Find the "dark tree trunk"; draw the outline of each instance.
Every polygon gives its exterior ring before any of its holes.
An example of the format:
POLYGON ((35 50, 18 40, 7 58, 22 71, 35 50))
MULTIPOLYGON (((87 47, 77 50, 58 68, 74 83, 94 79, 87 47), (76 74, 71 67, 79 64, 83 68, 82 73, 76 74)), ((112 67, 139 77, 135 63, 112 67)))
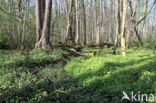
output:
POLYGON ((41 13, 41 0, 36 0, 36 48, 38 48, 38 45, 37 45, 41 37, 42 25, 41 27, 42 22, 41 13))
POLYGON ((42 0, 42 5, 40 0, 36 0, 36 23, 37 35, 37 39, 36 48, 51 48, 50 39, 50 28, 51 12, 52 4, 52 0, 46 0, 46 7, 43 5, 45 5, 43 1, 42 0), (42 19, 44 18, 44 22, 42 23, 42 19), (43 28, 42 29, 42 24, 43 24, 43 28), (43 14, 44 16, 43 18, 42 16, 43 14), (39 38, 38 36, 39 33, 39 38), (41 9, 42 7, 42 11, 41 9), (45 7, 45 11, 44 9, 45 7))
POLYGON ((76 31, 75 33, 76 29, 76 11, 75 4, 75 0, 70 0, 70 9, 68 15, 68 21, 67 30, 67 34, 66 43, 69 45, 75 45, 75 37, 76 31))
POLYGON ((86 26, 86 15, 85 4, 85 0, 83 0, 82 3, 83 10, 83 14, 84 18, 83 16, 84 29, 84 45, 86 45, 88 40, 87 41, 88 37, 87 39, 86 26))

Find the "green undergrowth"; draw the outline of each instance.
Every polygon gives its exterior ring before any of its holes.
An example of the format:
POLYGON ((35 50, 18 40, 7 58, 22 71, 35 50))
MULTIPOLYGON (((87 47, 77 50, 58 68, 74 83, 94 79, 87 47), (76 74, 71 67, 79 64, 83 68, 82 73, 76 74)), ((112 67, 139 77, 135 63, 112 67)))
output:
POLYGON ((8 66, 12 67, 27 66, 33 67, 35 65, 36 67, 37 63, 39 65, 54 61, 62 58, 63 55, 68 55, 68 53, 61 50, 52 50, 54 51, 46 50, 32 50, 34 51, 26 52, 21 52, 11 51, 13 52, 5 51, 0 51, 0 54, 2 54, 1 56, 0 63, 1 61, 0 67, 2 67, 3 65, 3 67, 7 66, 8 68, 8 66))
POLYGON ((72 60, 66 65, 65 69, 73 78, 77 79, 78 85, 82 88, 87 88, 85 89, 80 89, 79 93, 85 97, 77 100, 81 101, 88 102, 93 102, 98 103, 96 102, 111 103, 116 103, 127 102, 125 101, 121 101, 122 96, 123 96, 122 92, 124 91, 129 94, 130 94, 132 90, 134 93, 151 94, 155 94, 156 92, 156 57, 152 52, 151 50, 145 49, 139 48, 141 49, 135 48, 128 50, 128 54, 129 53, 127 57, 125 57, 118 55, 115 56, 110 54, 97 56, 85 57, 80 57, 72 60))
POLYGON ((51 85, 51 83, 58 82, 56 81, 64 75, 60 74, 63 72, 63 68, 62 70, 64 64, 62 60, 63 56, 68 56, 69 54, 68 52, 57 49, 55 50, 35 50, 27 52, 10 51, 2 50, 0 52, 0 103, 2 102, 7 103, 20 103, 25 101, 34 103, 36 101, 40 101, 40 95, 43 90, 44 92, 44 89, 48 89, 49 91, 53 91, 55 86, 51 85), (49 85, 53 86, 50 89, 49 85))
MULTIPOLYGON (((66 65, 61 61, 63 56, 69 55, 69 53, 58 49, 49 51, 50 50, 35 50, 28 52, 21 53, 16 51, 0 51, 0 102, 9 103, 72 103, 129 103, 129 101, 121 101, 122 96, 123 96, 122 92, 124 91, 128 94, 130 94, 132 90, 134 93, 147 94, 156 94, 156 55, 153 54, 151 50, 142 48, 132 48, 128 50, 128 56, 124 57, 120 55, 119 49, 117 49, 118 55, 114 55, 107 53, 113 49, 111 48, 101 48, 102 52, 100 55, 92 56, 91 55, 87 56, 78 57, 70 60, 66 65), (59 60, 59 62, 53 62, 59 60), (57 91, 61 91, 58 94, 57 91)), ((99 48, 85 48, 80 52, 85 53, 92 53, 99 50, 99 48)))
MULTIPOLYGON (((110 48, 106 47, 90 47, 88 48, 87 46, 86 48, 82 48, 81 53, 94 53, 99 51, 100 50, 102 55, 105 54, 112 54, 114 50, 114 47, 108 47, 110 48)), ((119 54, 119 49, 117 49, 117 54, 119 54)))

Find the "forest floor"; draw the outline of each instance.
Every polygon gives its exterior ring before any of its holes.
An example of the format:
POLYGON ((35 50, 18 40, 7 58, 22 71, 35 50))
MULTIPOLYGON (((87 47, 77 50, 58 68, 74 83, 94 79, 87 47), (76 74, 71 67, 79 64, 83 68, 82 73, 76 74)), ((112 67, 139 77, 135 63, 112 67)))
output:
MULTIPOLYGON (((112 48, 103 48, 99 49, 102 51, 99 55, 92 55, 76 57, 72 56, 66 51, 60 49, 50 50, 35 50, 27 52, 23 52, 3 50, 0 51, 0 103, 63 103, 76 103, 74 102, 83 103, 124 103, 129 101, 121 101, 124 90, 128 95, 132 92, 142 94, 152 94, 156 93, 156 55, 153 54, 151 50, 143 48, 134 47, 128 50, 128 56, 126 57, 121 56, 118 49, 118 55, 113 55, 108 53, 112 48)), ((84 48, 80 53, 93 53, 100 48, 84 48)))

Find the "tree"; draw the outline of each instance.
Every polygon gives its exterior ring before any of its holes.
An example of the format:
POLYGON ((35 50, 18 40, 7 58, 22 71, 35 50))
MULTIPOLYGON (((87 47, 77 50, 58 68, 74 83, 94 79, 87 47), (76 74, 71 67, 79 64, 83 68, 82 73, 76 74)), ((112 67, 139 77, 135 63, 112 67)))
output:
POLYGON ((124 0, 123 7, 123 16, 122 23, 121 36, 121 47, 122 51, 121 51, 123 56, 126 56, 127 55, 126 50, 126 46, 125 33, 125 27, 127 14, 128 2, 128 0, 124 0))
MULTIPOLYGON (((12 48, 20 49, 25 48, 34 48, 34 46, 37 48, 42 48, 42 44, 44 45, 43 40, 48 41, 45 45, 50 45, 51 40, 53 44, 61 43, 65 43, 72 45, 91 45, 96 43, 101 45, 108 42, 112 43, 113 42, 116 46, 120 46, 121 42, 121 30, 122 24, 123 6, 124 0, 115 0, 117 1, 111 0, 53 0, 53 4, 51 8, 50 18, 51 27, 46 26, 48 31, 44 39, 43 34, 45 35, 45 31, 43 32, 45 18, 46 4, 47 0, 36 0, 36 4, 33 0, 0 0, 0 28, 1 30, 0 37, 2 43, 7 44, 12 48), (36 14, 33 9, 36 6, 36 14), (49 35, 51 31, 51 37, 49 35), (49 40, 49 36, 50 37, 50 41, 49 40), (36 27, 36 33, 35 29, 36 27), (37 35, 31 35, 36 34, 37 35)), ((154 31, 155 21, 154 23, 155 18, 155 14, 149 14, 155 12, 155 5, 154 0, 127 0, 128 4, 127 9, 127 19, 125 20, 126 40, 126 47, 130 47, 134 42, 137 38, 142 45, 142 39, 146 40, 153 35, 155 35, 154 31)))
POLYGON ((95 5, 96 19, 96 44, 100 44, 100 0, 95 0, 95 5))
POLYGON ((80 4, 79 0, 75 0, 76 10, 76 36, 75 40, 76 44, 79 44, 80 42, 80 25, 79 14, 80 16, 79 11, 79 2, 80 4))
POLYGON ((115 42, 115 46, 119 46, 119 42, 120 30, 121 30, 120 25, 120 20, 121 22, 120 17, 120 0, 117 0, 117 7, 116 11, 117 9, 116 14, 116 29, 115 42))
MULTIPOLYGON (((143 15, 146 15, 147 9, 148 0, 144 0, 144 4, 143 15)), ((143 35, 144 36, 143 32, 143 28, 145 24, 146 18, 145 18, 142 23, 140 29, 140 31, 143 35)), ((146 39, 146 36, 145 37, 146 39)))
POLYGON ((41 0, 36 0, 36 47, 34 48, 39 48, 39 42, 41 37, 42 27, 42 22, 41 9, 41 0))
POLYGON ((108 42, 113 42, 113 33, 112 35, 113 31, 113 0, 110 0, 110 10, 111 8, 110 13, 109 26, 109 33, 108 36, 109 34, 108 38, 109 36, 108 42))
POLYGON ((89 17, 90 17, 89 20, 90 24, 89 29, 90 33, 89 31, 89 37, 91 37, 87 39, 90 39, 90 43, 93 43, 94 39, 93 41, 94 37, 94 34, 93 36, 94 28, 93 30, 94 26, 93 13, 93 0, 90 0, 89 13, 90 14, 89 17))
POLYGON ((41 12, 42 14, 41 9, 42 11, 41 6, 41 2, 40 0, 36 0, 36 23, 37 39, 36 48, 51 48, 50 37, 50 26, 51 16, 52 0, 46 0, 45 14, 44 15, 43 28, 41 28, 42 26, 42 16, 41 12))
POLYGON ((86 26, 86 14, 85 5, 84 1, 86 0, 82 0, 83 13, 83 18, 84 30, 84 45, 86 45, 88 40, 87 41, 88 37, 87 39, 86 26))
POLYGON ((68 19, 67 30, 67 34, 66 43, 69 45, 75 45, 75 35, 76 31, 75 33, 76 29, 76 11, 75 4, 75 0, 70 0, 70 8, 68 14, 68 19))

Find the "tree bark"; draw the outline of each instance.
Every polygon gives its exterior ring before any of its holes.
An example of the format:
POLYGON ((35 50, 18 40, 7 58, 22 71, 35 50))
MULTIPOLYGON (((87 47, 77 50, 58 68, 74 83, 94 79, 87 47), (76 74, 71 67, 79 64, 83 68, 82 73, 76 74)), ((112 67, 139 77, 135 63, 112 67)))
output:
POLYGON ((115 45, 116 47, 119 46, 119 41, 120 37, 119 39, 120 35, 120 29, 121 31, 120 24, 120 20, 121 22, 120 17, 120 0, 117 0, 117 5, 116 18, 116 30, 115 41, 115 45))
POLYGON ((90 8, 89 13, 90 14, 89 17, 90 15, 89 21, 91 25, 89 27, 89 32, 90 30, 89 34, 90 41, 91 45, 94 41, 93 42, 94 37, 93 32, 94 34, 94 28, 93 30, 94 26, 93 15, 93 0, 90 0, 89 10, 90 8))
POLYGON ((42 45, 42 48, 50 48, 51 47, 50 42, 50 26, 51 14, 52 0, 46 0, 46 5, 45 14, 44 21, 43 25, 42 36, 40 41, 42 45))
POLYGON ((121 43, 122 55, 125 56, 127 55, 126 50, 126 46, 125 33, 125 27, 127 14, 128 2, 128 0, 124 0, 123 9, 123 14, 122 25, 121 38, 121 43))
POLYGON ((80 42, 80 28, 79 21, 80 23, 79 18, 79 0, 77 0, 75 1, 76 7, 76 36, 75 40, 76 44, 79 44, 80 42))
POLYGON ((110 4, 111 8, 110 9, 110 13, 109 26, 109 38, 108 42, 113 42, 113 0, 110 0, 110 4))
POLYGON ((99 14, 100 10, 99 7, 100 9, 100 2, 99 1, 101 0, 95 0, 95 4, 96 16, 96 44, 100 44, 100 23, 99 25, 100 21, 100 12, 99 14))
POLYGON ((87 39, 86 26, 86 16, 85 5, 84 1, 85 3, 85 0, 82 1, 83 13, 83 17, 84 29, 84 45, 86 45, 88 40, 87 39))
POLYGON ((51 48, 50 37, 50 24, 51 16, 52 0, 46 0, 46 4, 44 17, 43 28, 41 28, 42 26, 41 27, 42 23, 41 7, 41 2, 40 0, 36 0, 36 23, 37 33, 40 33, 39 43, 37 40, 36 47, 37 48, 45 48, 43 49, 47 48, 51 48))
MULTIPOLYGON (((144 35, 142 36, 146 38, 143 31, 145 31, 143 29, 144 27, 146 18, 145 18, 142 23, 140 28, 140 32, 144 35)), ((143 15, 146 15, 147 10, 147 6, 148 0, 144 0, 144 4, 143 15)))
POLYGON ((38 48, 38 44, 41 37, 41 33, 42 29, 41 25, 42 23, 41 8, 41 0, 36 0, 36 8, 35 6, 36 10, 36 44, 35 48, 38 48))
POLYGON ((18 22, 18 34, 17 38, 18 44, 18 49, 20 49, 22 37, 22 1, 21 0, 17 0, 18 10, 18 17, 19 15, 18 22))
POLYGON ((75 0, 70 0, 70 7, 68 15, 68 20, 67 29, 67 33, 66 44, 71 45, 75 45, 75 36, 76 22, 76 15, 75 11, 76 13, 75 6, 75 0))

